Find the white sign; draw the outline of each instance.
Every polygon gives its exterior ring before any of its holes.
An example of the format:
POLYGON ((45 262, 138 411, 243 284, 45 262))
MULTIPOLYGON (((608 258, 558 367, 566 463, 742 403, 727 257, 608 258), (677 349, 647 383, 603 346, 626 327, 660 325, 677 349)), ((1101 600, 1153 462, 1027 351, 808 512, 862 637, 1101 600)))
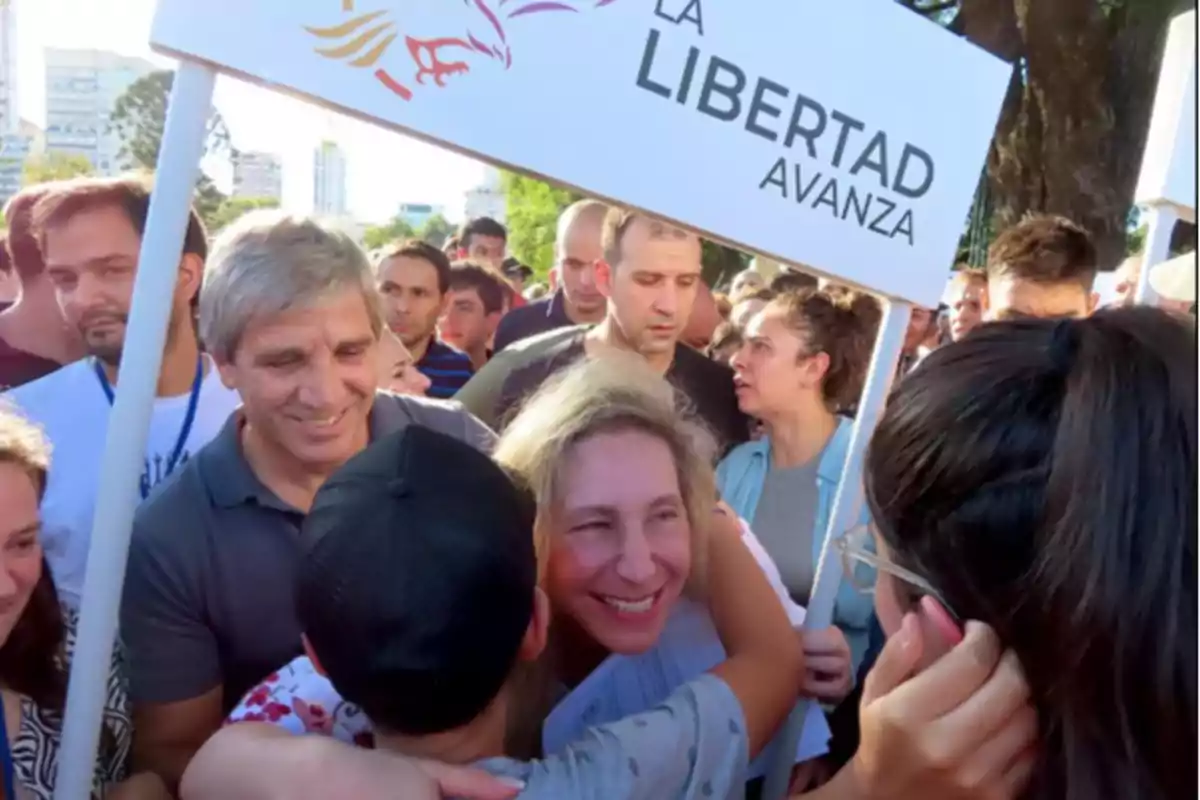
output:
POLYGON ((1146 206, 1172 205, 1180 218, 1195 222, 1196 186, 1196 98, 1197 90, 1196 11, 1190 11, 1175 18, 1170 25, 1142 168, 1135 196, 1136 204, 1146 206))
POLYGON ((282 2, 234 0, 159 0, 151 41, 159 52, 203 61, 251 80, 285 87, 316 102, 675 220, 751 251, 813 267, 845 280, 927 305, 936 304, 957 247, 1011 71, 1004 63, 887 0, 293 0, 282 2))

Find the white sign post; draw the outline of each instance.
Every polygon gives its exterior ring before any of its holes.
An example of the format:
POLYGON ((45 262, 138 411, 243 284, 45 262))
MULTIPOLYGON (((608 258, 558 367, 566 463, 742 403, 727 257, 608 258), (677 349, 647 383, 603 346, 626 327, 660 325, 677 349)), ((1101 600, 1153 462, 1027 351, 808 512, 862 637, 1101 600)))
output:
POLYGON ((1168 258, 1171 234, 1177 221, 1196 222, 1196 98, 1197 90, 1196 11, 1190 11, 1175 18, 1170 25, 1141 171, 1135 194, 1135 203, 1144 208, 1148 229, 1135 298, 1140 304, 1153 301, 1153 293, 1149 281, 1150 269, 1168 258))
MULTIPOLYGON (((82 629, 72 674, 57 799, 86 797, 103 696, 101 664, 111 649, 135 498, 136 480, 161 352, 168 282, 182 244, 186 198, 195 176, 211 91, 212 69, 291 93, 335 110, 656 215, 774 260, 810 265, 824 276, 895 298, 886 314, 829 530, 838 534, 860 501, 859 470, 863 451, 898 357, 910 302, 936 305, 956 249, 1010 74, 1009 66, 887 0, 472 0, 206 0, 159 0, 152 35, 154 48, 185 63, 173 93, 139 270, 103 473, 92 555, 84 589, 82 629)), ((839 574, 835 559, 823 557, 808 618, 815 627, 828 627, 839 574)))

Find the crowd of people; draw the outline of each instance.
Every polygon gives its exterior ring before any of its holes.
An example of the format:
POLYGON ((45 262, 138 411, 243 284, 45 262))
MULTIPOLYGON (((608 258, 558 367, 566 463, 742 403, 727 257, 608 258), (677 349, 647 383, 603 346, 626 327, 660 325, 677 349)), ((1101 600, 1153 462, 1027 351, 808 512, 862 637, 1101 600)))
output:
MULTIPOLYGON (((1063 217, 1032 216, 996 236, 985 264, 950 269, 942 305, 913 309, 892 391, 864 458, 862 513, 831 545, 844 570, 831 627, 803 628, 882 311, 874 296, 789 268, 769 278, 750 268, 723 286, 706 285, 697 235, 639 212, 585 199, 561 213, 549 286, 528 285, 533 271, 509 257, 503 224, 470 219, 445 247, 403 240, 371 253, 323 219, 254 210, 211 238, 193 211, 182 248, 144 462, 93 794, 122 800, 263 798, 756 798, 772 760, 792 759, 791 796, 810 799, 1167 800, 1194 795, 1196 739, 1196 353, 1194 277, 1151 274, 1160 307, 1133 304, 1134 274, 1114 307, 1097 308, 1094 283, 1101 265, 1088 232, 1063 217), (811 699, 797 751, 780 754, 782 724, 799 701, 811 699)), ((27 188, 7 205, 3 266, 20 291, 0 317, 0 554, 0 697, 6 797, 51 798, 110 408, 115 396, 152 189, 139 178, 88 178, 27 188)))

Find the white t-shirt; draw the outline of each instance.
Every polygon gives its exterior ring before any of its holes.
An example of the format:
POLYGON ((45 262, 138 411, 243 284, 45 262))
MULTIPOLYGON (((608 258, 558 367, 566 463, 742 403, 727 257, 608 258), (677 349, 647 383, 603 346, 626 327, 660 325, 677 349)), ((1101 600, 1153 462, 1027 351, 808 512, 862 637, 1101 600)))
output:
MULTIPOLYGON (((51 445, 51 466, 45 495, 41 508, 43 522, 42 543, 63 604, 78 609, 82 589, 111 406, 90 358, 67 365, 38 380, 5 393, 3 399, 13 403, 22 414, 42 428, 51 445)), ((170 461, 181 434, 190 401, 190 392, 179 396, 156 399, 150 425, 141 487, 144 495, 167 477, 170 461)), ((225 387, 206 356, 206 373, 201 386, 192 425, 174 469, 178 470, 187 459, 214 438, 240 401, 237 393, 225 387)))

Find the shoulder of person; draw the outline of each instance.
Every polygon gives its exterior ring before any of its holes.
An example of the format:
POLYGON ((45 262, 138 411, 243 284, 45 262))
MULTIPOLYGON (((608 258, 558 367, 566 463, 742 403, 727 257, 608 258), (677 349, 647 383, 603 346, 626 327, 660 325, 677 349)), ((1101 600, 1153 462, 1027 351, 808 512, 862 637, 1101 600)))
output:
POLYGON ((508 346, 505 350, 511 352, 526 353, 535 356, 557 345, 571 340, 589 329, 590 325, 576 325, 552 329, 523 339, 508 346))
POLYGON ((733 370, 728 366, 712 359, 688 345, 681 343, 677 346, 676 362, 681 369, 690 375, 713 381, 727 381, 730 393, 733 394, 733 370))
POLYGON ((202 524, 207 515, 197 514, 197 507, 204 505, 211 505, 212 501, 206 488, 203 471, 204 453, 214 442, 209 442, 192 456, 181 466, 151 490, 148 497, 138 506, 134 517, 133 544, 146 544, 159 541, 181 541, 181 529, 202 524))
POLYGON ((383 404, 382 408, 388 409, 389 418, 383 423, 389 433, 398 430, 408 424, 417 424, 474 444, 480 444, 480 438, 492 433, 490 429, 456 400, 431 398, 380 391, 376 396, 376 404, 383 404))
POLYGON ((97 382, 91 362, 85 359, 68 364, 36 380, 5 392, 0 397, 0 402, 14 409, 23 416, 35 422, 41 421, 59 408, 69 411, 77 407, 79 396, 76 392, 89 382, 97 382))

